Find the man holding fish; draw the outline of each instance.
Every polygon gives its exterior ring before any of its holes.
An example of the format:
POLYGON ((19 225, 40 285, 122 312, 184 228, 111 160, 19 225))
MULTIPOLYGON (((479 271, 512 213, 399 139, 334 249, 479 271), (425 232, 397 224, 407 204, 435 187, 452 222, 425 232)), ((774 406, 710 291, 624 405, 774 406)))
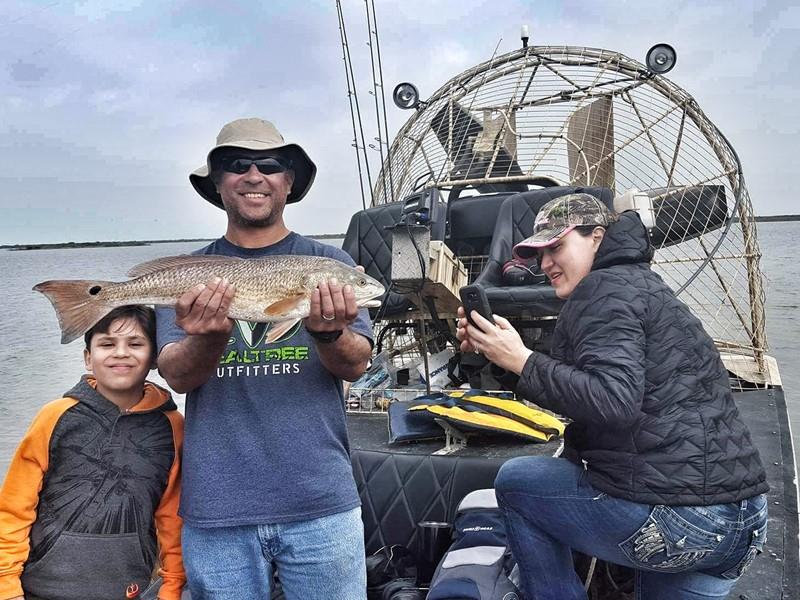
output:
POLYGON ((187 393, 182 499, 184 561, 193 596, 215 600, 269 598, 274 563, 288 598, 356 600, 365 598, 364 544, 359 499, 351 469, 341 380, 354 380, 364 372, 371 353, 371 327, 366 309, 384 289, 356 268, 346 252, 290 232, 283 219, 284 205, 301 200, 312 184, 317 168, 300 146, 286 143, 273 124, 259 119, 240 119, 224 126, 204 165, 189 177, 198 194, 227 213, 226 234, 194 254, 213 261, 218 255, 253 261, 267 261, 264 278, 272 278, 270 303, 256 319, 240 306, 234 315, 237 299, 254 283, 226 270, 180 295, 174 307, 158 309, 159 370, 175 391, 187 393))

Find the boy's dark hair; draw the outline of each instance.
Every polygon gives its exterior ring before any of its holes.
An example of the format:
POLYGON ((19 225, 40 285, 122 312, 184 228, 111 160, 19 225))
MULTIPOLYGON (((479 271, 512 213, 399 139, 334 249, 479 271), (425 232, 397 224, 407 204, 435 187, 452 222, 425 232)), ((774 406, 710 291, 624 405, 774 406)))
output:
POLYGON ((114 309, 110 312, 85 333, 84 338, 86 350, 90 350, 90 345, 92 337, 99 333, 108 333, 111 325, 116 319, 132 319, 137 322, 144 331, 151 344, 153 362, 155 362, 157 356, 156 347, 156 321, 155 312, 150 306, 136 305, 125 305, 114 309))

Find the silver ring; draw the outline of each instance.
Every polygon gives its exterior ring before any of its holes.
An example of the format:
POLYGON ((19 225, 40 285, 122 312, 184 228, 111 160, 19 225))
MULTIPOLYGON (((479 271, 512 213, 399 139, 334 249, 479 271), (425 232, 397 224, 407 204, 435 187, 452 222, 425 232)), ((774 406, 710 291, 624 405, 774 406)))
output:
POLYGON ((333 321, 337 318, 336 317, 335 315, 330 316, 323 314, 321 315, 322 319, 326 321, 333 321))

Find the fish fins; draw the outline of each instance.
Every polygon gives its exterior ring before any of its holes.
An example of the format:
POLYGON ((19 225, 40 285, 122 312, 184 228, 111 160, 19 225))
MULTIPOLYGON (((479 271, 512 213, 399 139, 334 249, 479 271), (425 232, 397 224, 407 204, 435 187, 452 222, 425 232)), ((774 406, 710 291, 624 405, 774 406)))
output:
POLYGON ((267 343, 272 343, 278 340, 282 337, 298 323, 301 319, 292 319, 274 323, 267 333, 266 340, 267 343))
POLYGON ((297 308, 302 301, 306 299, 306 294, 297 294, 287 298, 276 301, 265 308, 263 312, 266 316, 275 317, 279 317, 288 313, 297 308))
POLYGON ((116 306, 103 300, 100 293, 107 286, 114 285, 114 282, 85 280, 50 280, 35 285, 32 289, 45 295, 54 307, 61 330, 61 343, 66 344, 81 336, 113 309, 116 306))
POLYGON ((128 271, 127 276, 133 278, 168 269, 194 266, 211 263, 228 264, 244 260, 240 258, 220 255, 183 255, 177 256, 163 257, 138 264, 133 267, 128 271))

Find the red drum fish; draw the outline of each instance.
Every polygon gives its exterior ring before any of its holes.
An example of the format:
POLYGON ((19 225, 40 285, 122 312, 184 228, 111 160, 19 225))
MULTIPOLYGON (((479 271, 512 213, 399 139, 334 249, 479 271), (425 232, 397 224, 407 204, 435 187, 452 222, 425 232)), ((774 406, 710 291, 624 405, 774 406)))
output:
POLYGON ((64 345, 81 336, 115 307, 131 304, 174 306, 181 296, 196 285, 211 281, 214 277, 225 278, 237 288, 229 310, 229 317, 238 320, 276 323, 269 331, 267 342, 275 341, 309 313, 311 295, 320 282, 335 278, 340 284, 352 286, 358 307, 377 307, 385 290, 381 283, 357 269, 335 259, 315 256, 281 255, 250 259, 212 255, 189 255, 161 258, 137 265, 128 272, 129 281, 120 282, 81 280, 50 280, 38 284, 32 289, 44 294, 54 306, 62 333, 61 341, 64 345))

